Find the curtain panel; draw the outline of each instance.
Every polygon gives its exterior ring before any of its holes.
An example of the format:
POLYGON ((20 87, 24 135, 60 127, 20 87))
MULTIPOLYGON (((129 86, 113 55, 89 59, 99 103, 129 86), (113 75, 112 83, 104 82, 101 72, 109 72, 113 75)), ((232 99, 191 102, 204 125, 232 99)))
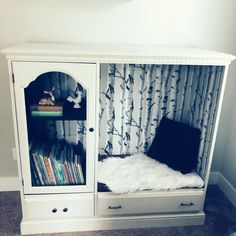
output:
POLYGON ((204 173, 211 141, 215 115, 217 108, 219 93, 224 67, 220 66, 173 65, 111 64, 101 64, 100 87, 100 110, 99 114, 100 120, 100 138, 99 151, 100 155, 107 155, 132 154, 141 152, 146 153, 152 142, 161 119, 164 116, 200 129, 201 135, 197 172, 204 177, 204 173))

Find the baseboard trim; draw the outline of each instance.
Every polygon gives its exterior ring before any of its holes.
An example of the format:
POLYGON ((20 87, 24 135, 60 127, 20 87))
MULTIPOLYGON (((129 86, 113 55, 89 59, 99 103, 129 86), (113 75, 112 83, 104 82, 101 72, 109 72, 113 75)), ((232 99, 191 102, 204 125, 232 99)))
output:
POLYGON ((18 177, 0 177, 0 191, 19 191, 20 189, 20 182, 18 177))
POLYGON ((236 190, 232 184, 220 173, 219 172, 218 178, 218 182, 217 184, 222 191, 223 191, 226 196, 236 208, 236 190))
POLYGON ((45 221, 35 220, 23 220, 21 223, 21 232, 23 235, 30 234, 35 234, 67 232, 87 231, 96 230, 107 230, 135 228, 143 228, 171 226, 180 226, 199 225, 203 225, 205 220, 205 215, 202 211, 198 213, 174 214, 170 214, 143 216, 104 217, 96 217, 87 219, 85 218, 70 219, 64 220, 49 220, 45 221))

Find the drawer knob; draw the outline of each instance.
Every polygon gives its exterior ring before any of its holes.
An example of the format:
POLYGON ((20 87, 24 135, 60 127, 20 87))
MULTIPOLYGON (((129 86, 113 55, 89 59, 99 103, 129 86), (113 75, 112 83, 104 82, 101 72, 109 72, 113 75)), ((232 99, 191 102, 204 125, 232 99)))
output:
POLYGON ((68 208, 64 208, 63 211, 63 212, 67 212, 68 210, 68 208))
POLYGON ((181 203, 180 206, 187 207, 193 206, 195 204, 191 202, 192 203, 181 203))
POLYGON ((51 212, 56 213, 57 211, 57 209, 55 208, 51 210, 53 211, 51 212))
POLYGON ((109 206, 108 209, 121 209, 123 207, 120 205, 118 206, 109 206))

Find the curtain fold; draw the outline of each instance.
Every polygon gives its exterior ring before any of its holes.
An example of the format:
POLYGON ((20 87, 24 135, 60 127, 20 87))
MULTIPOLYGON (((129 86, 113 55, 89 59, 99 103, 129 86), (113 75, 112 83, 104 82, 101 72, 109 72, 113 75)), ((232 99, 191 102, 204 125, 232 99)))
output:
POLYGON ((185 123, 201 130, 201 137, 197 172, 204 176, 207 159, 211 141, 212 129, 218 102, 220 86, 224 68, 220 66, 170 65, 111 64, 101 64, 100 87, 100 138, 99 151, 100 155, 108 155, 131 154, 142 152, 147 152, 154 138, 158 126, 162 117, 166 116, 171 119, 185 123))

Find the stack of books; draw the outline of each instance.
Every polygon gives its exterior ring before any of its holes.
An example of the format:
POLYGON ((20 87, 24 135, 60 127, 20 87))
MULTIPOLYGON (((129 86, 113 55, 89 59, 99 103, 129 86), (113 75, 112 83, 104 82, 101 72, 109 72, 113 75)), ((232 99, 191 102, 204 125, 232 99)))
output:
POLYGON ((37 105, 31 105, 30 107, 32 117, 33 116, 62 116, 63 114, 63 107, 62 103, 59 103, 59 102, 54 105, 41 105, 35 104, 37 105))
POLYGON ((69 145, 62 141, 58 141, 55 143, 46 143, 39 140, 30 143, 30 156, 31 160, 30 162, 31 166, 32 186, 68 185, 79 185, 85 183, 83 172, 81 164, 81 156, 76 153, 74 146, 69 145))

